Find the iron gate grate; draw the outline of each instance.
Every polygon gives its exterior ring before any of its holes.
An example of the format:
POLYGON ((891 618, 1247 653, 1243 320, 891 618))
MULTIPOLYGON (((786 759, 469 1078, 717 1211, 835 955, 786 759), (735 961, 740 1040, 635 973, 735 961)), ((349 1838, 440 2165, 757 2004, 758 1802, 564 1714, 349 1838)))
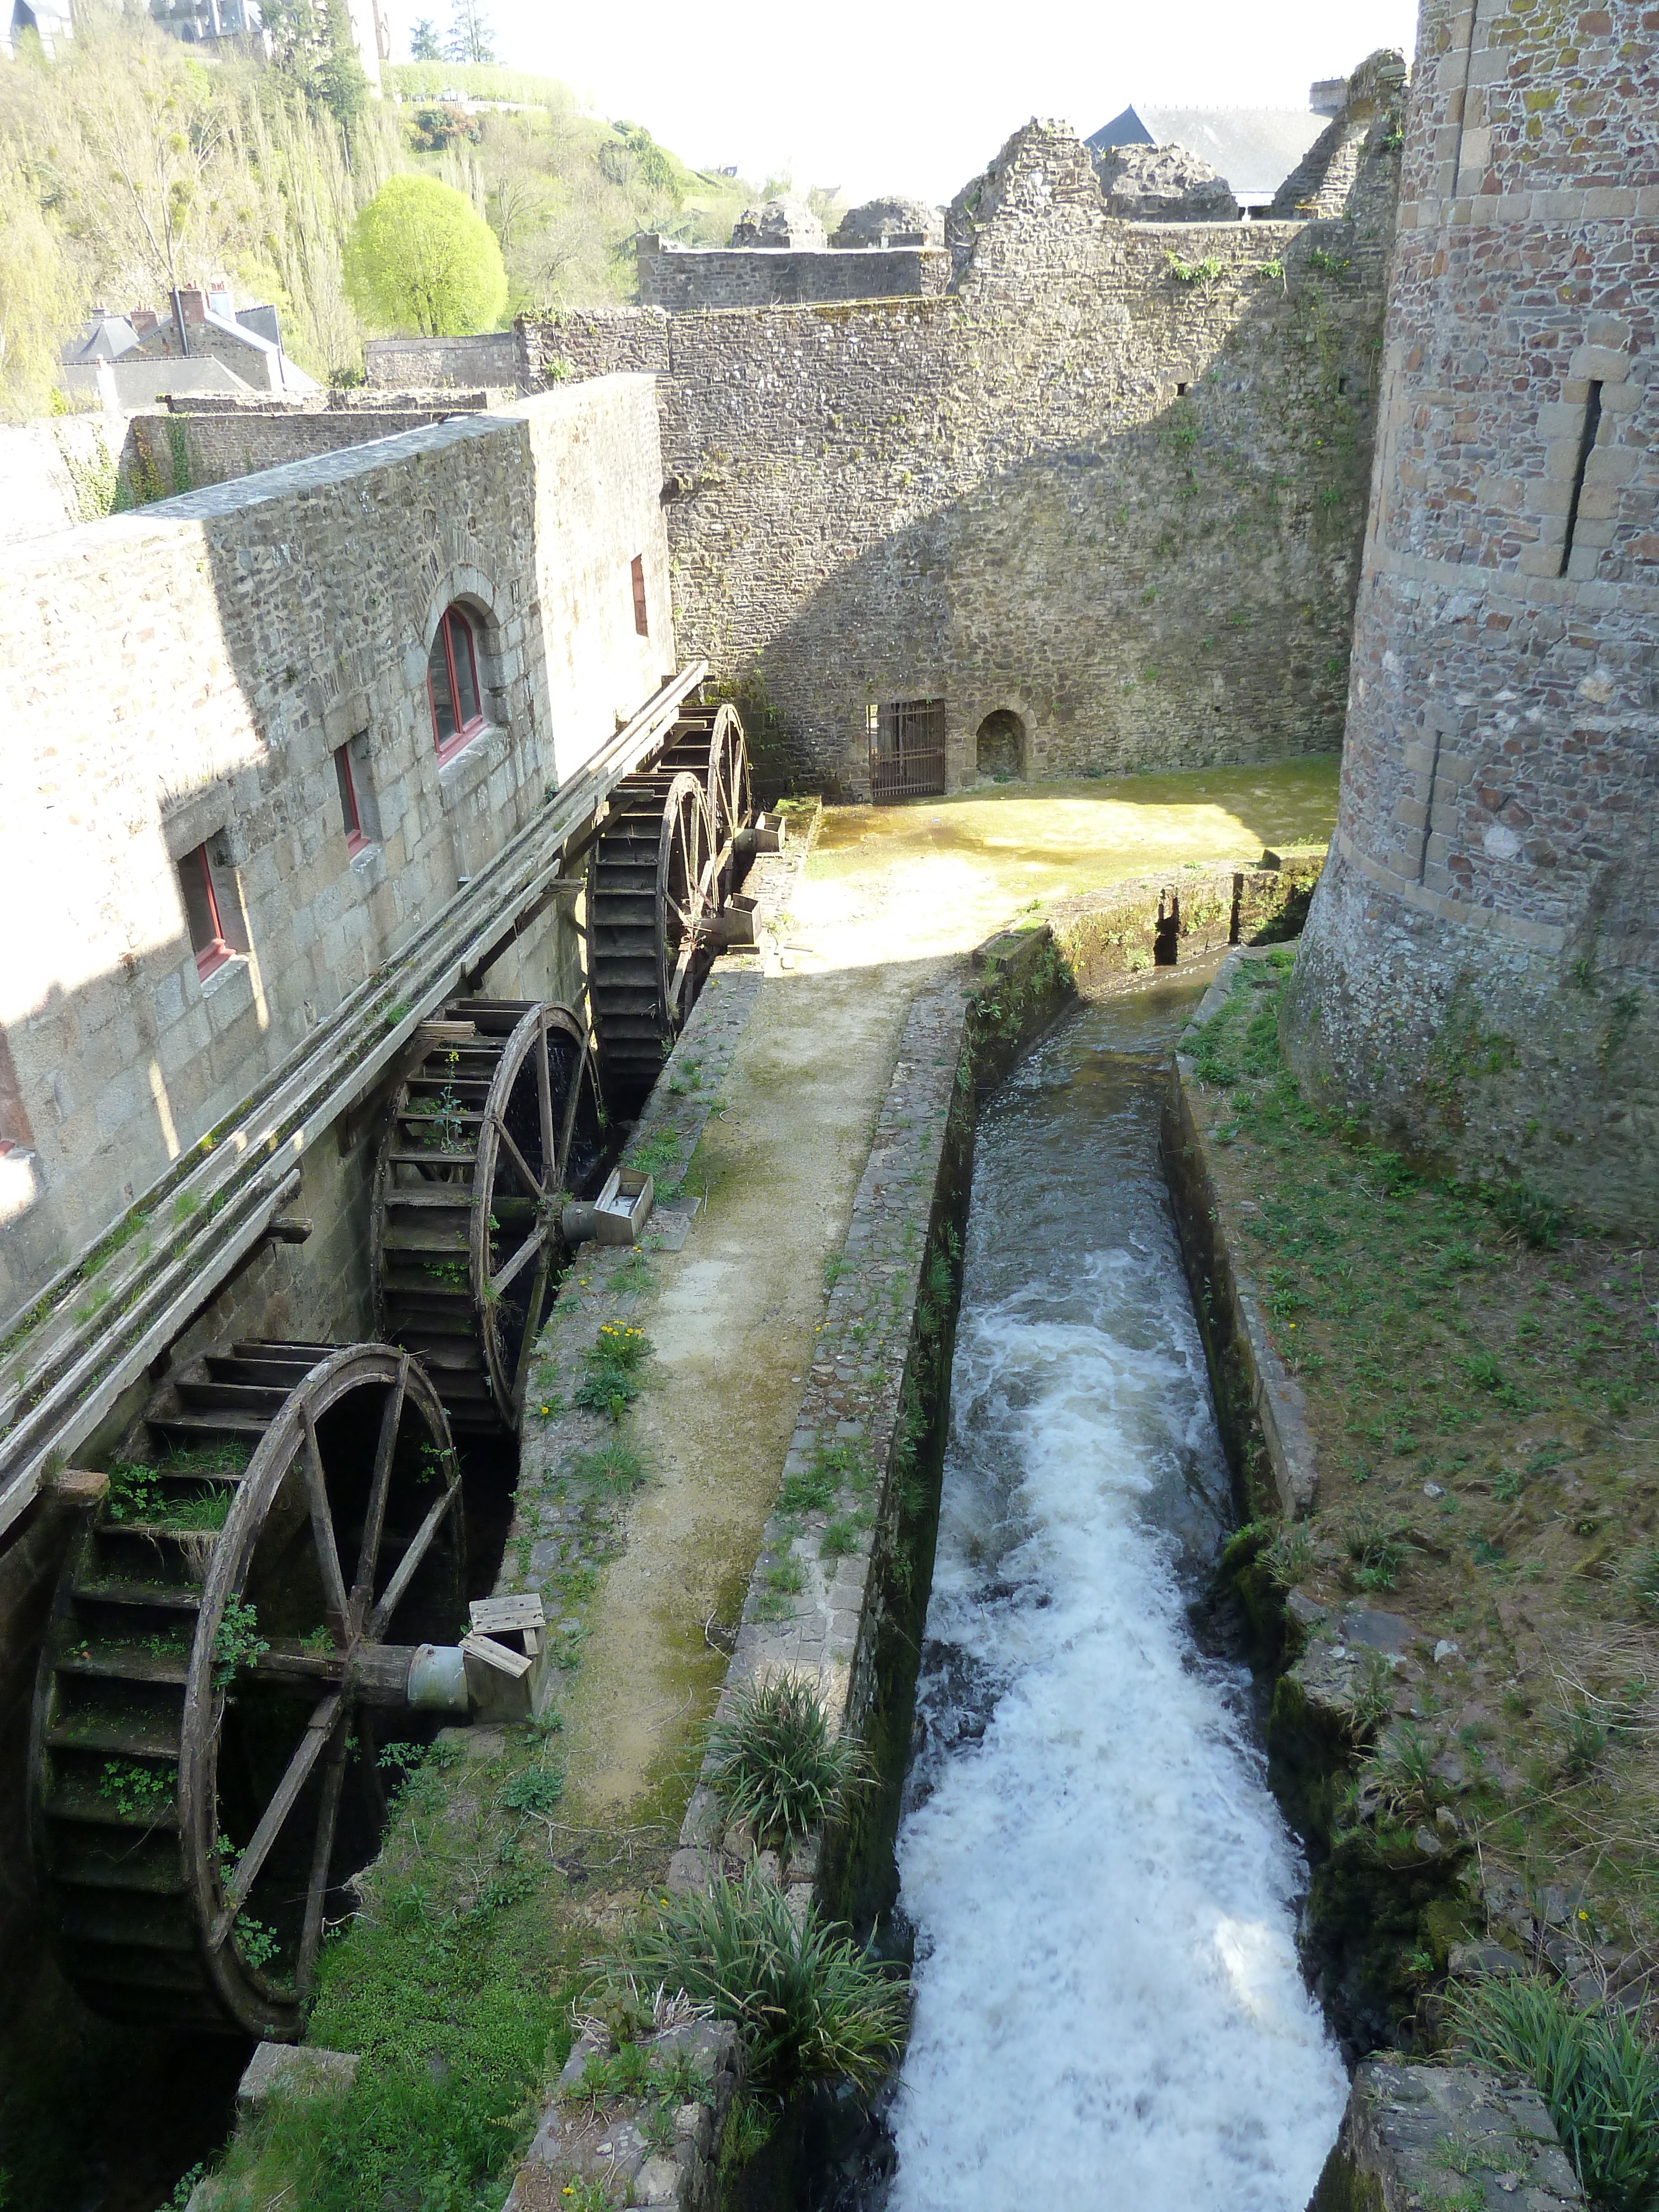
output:
POLYGON ((945 702, 942 698, 901 701, 870 706, 867 709, 871 796, 877 802, 944 794, 945 788, 945 702))

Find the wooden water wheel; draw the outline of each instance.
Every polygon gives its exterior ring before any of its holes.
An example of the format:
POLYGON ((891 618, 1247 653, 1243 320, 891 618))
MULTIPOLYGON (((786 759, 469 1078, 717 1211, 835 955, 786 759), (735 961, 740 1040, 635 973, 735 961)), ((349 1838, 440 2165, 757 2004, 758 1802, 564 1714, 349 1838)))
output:
POLYGON ((374 1855, 385 1819, 374 1708, 395 1737, 420 1734, 410 1702, 418 1646, 455 1638, 465 1608, 459 1468, 441 1401, 416 1364, 391 1346, 244 1342, 195 1362, 158 1392, 73 1545, 63 1574, 38 1675, 31 1759, 33 1837, 41 1888, 66 1970, 88 2002, 107 2015, 290 2038, 301 2031, 325 1923, 351 1903, 343 1883, 374 1855))
POLYGON ((739 878, 737 838, 750 824, 753 811, 752 788, 745 735, 737 711, 728 704, 689 707, 674 726, 669 741, 655 765, 657 774, 690 772, 702 779, 708 816, 718 906, 722 906, 739 878))
POLYGON ((711 924, 719 909, 720 894, 703 778, 688 771, 630 775, 613 793, 610 813, 592 846, 588 891, 588 985, 601 1080, 607 1104, 624 1116, 638 1112, 689 1014, 714 954, 711 924))
POLYGON ((415 1352, 430 1374, 457 1433, 495 1434, 517 1429, 528 1356, 541 1325, 561 1248, 558 1226, 562 1195, 582 1192, 602 1158, 604 1146, 591 1048, 580 1018, 561 1005, 473 999, 453 1001, 421 1034, 427 1049, 395 1097, 378 1164, 371 1261, 376 1332, 415 1352))

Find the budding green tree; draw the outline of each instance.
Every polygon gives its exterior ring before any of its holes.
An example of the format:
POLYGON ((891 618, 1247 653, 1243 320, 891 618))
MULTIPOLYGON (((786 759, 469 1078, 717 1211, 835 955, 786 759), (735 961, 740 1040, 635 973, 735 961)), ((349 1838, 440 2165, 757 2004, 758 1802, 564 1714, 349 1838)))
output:
POLYGON ((493 232, 463 194, 428 176, 402 174, 392 176, 357 216, 348 268, 353 295, 366 317, 397 332, 449 336, 495 328, 507 301, 507 283, 500 247, 493 232))

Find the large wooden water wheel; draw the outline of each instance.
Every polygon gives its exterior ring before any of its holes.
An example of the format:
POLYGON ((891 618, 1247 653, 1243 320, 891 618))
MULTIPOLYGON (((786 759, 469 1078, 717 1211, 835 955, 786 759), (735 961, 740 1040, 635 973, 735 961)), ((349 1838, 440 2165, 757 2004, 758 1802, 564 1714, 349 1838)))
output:
POLYGON ((752 788, 746 740, 740 718, 730 704, 689 706, 677 721, 655 769, 659 774, 689 772, 698 775, 703 785, 719 906, 723 906, 740 875, 738 840, 753 819, 752 788))
POLYGON ((473 999, 453 1001, 421 1033, 427 1049, 395 1097, 378 1164, 371 1261, 376 1332, 415 1352, 430 1374, 457 1433, 495 1434, 517 1429, 529 1354, 540 1328, 562 1248, 558 1227, 562 1195, 584 1191, 605 1150, 591 1047, 580 1018, 561 1005, 473 999))
POLYGON ((392 1346, 245 1342, 195 1362, 158 1392, 70 1552, 40 1662, 32 1742, 33 1824, 40 1887, 65 1968, 88 2002, 107 2015, 290 2038, 301 2030, 325 1926, 351 1903, 343 1884, 374 1853, 385 1820, 375 1713, 393 1738, 419 1735, 420 1646, 454 1641, 465 1608, 459 1468, 441 1404, 416 1364, 392 1346))
POLYGON ((622 1115, 635 1114, 652 1087, 693 1005, 714 951, 711 926, 720 902, 704 778, 689 771, 631 775, 617 787, 607 818, 592 846, 588 891, 588 985, 601 1081, 607 1104, 622 1115))

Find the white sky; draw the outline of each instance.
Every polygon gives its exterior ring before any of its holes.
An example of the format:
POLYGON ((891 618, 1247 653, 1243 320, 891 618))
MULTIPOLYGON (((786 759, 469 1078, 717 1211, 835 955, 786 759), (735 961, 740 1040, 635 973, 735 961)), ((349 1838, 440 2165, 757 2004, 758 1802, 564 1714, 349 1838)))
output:
MULTIPOLYGON (((851 201, 899 191, 946 203, 1031 115, 1064 118, 1086 136, 1133 100, 1200 105, 1304 106, 1313 79, 1346 74, 1375 47, 1395 45, 1412 55, 1416 0, 1188 0, 1129 8, 1121 0, 959 0, 950 7, 879 0, 694 9, 684 0, 484 1, 501 63, 561 77, 601 116, 640 122, 693 167, 736 166, 753 183, 787 169, 798 187, 838 185, 851 201)), ((395 58, 407 58, 409 22, 426 14, 447 28, 450 0, 389 0, 395 58)))

